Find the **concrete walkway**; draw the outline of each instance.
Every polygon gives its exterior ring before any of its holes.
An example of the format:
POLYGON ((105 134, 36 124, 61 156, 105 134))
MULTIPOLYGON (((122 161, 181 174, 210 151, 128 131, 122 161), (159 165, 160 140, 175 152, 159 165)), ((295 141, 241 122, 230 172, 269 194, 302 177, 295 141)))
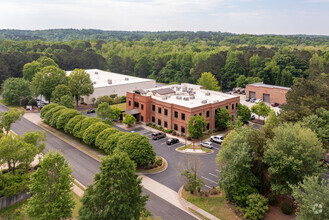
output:
MULTIPOLYGON (((218 219, 209 213, 191 204, 184 199, 180 197, 178 193, 162 184, 144 175, 139 175, 142 179, 142 183, 143 187, 158 196, 171 204, 193 216, 198 219, 201 219, 188 209, 191 208, 210 219, 218 219)), ((101 161, 101 157, 105 155, 100 155, 97 151, 97 156, 90 153, 91 149, 78 142, 72 138, 50 127, 47 129, 51 130, 54 135, 81 151, 99 161, 101 161), (83 148, 89 148, 84 150, 83 148)), ((43 122, 40 117, 40 114, 36 113, 26 113, 23 117, 38 125, 43 122)), ((78 185, 76 184, 73 185, 73 190, 78 196, 82 197, 84 192, 80 187, 85 188, 87 187, 82 184, 78 182, 78 185)))

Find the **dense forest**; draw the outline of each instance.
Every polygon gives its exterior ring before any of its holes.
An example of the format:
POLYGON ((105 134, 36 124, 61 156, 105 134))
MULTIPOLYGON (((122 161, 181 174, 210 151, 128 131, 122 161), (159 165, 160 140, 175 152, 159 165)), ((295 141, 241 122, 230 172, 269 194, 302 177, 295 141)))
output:
POLYGON ((185 82, 196 83, 203 72, 211 72, 218 80, 222 90, 230 89, 237 85, 243 85, 248 79, 257 77, 266 83, 284 86, 290 86, 299 78, 306 78, 310 75, 329 74, 329 36, 293 35, 289 36, 275 35, 241 35, 218 32, 135 32, 88 30, 60 29, 58 30, 29 31, 15 30, 0 30, 0 71, 0 81, 2 82, 9 77, 21 77, 24 65, 43 56, 48 56, 55 60, 59 67, 65 70, 72 70, 76 68, 90 69, 95 68, 136 76, 155 79, 160 82, 168 83, 175 82, 185 82))

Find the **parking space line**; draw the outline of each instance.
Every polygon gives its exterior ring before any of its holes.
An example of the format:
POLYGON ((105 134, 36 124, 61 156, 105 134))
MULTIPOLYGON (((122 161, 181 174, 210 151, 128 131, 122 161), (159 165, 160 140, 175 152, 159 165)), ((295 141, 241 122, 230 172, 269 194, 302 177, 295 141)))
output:
POLYGON ((163 143, 160 144, 163 145, 167 143, 165 142, 163 143))
POLYGON ((210 189, 211 189, 213 188, 207 185, 203 185, 206 187, 210 189))
POLYGON ((216 171, 220 173, 220 172, 217 168, 216 171))
POLYGON ((203 176, 201 176, 202 178, 207 180, 213 183, 217 184, 218 183, 214 181, 207 178, 203 176))
POLYGON ((211 175, 217 178, 219 177, 214 174, 210 173, 209 174, 211 175))
POLYGON ((218 150, 220 150, 220 148, 214 147, 212 147, 218 150))

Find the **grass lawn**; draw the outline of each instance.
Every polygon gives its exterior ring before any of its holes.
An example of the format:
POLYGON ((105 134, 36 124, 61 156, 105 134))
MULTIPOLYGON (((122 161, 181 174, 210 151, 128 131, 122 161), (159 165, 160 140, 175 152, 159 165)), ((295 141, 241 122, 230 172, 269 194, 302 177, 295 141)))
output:
MULTIPOLYGON (((23 205, 27 203, 27 201, 23 201, 14 205, 0 210, 0 219, 2 220, 6 220, 10 219, 15 220, 23 220, 30 219, 26 217, 22 211, 23 209, 23 205)), ((78 211, 82 205, 82 204, 80 201, 80 197, 73 193, 74 201, 76 202, 76 206, 75 207, 72 211, 73 212, 72 214, 73 218, 77 219, 78 215, 78 211)))
POLYGON ((125 111, 126 109, 126 103, 122 103, 118 104, 110 105, 113 106, 118 107, 121 111, 125 111))
POLYGON ((189 202, 202 209, 223 220, 239 219, 231 209, 227 206, 224 198, 223 195, 214 197, 203 197, 192 195, 184 190, 182 190, 182 197, 188 201, 189 202))
MULTIPOLYGON (((177 148, 177 150, 182 151, 186 149, 193 149, 193 145, 187 145, 186 147, 184 146, 177 148)), ((211 152, 211 149, 210 149, 203 147, 202 146, 202 150, 208 153, 211 152)), ((200 145, 196 145, 195 144, 194 149, 201 149, 200 145)))

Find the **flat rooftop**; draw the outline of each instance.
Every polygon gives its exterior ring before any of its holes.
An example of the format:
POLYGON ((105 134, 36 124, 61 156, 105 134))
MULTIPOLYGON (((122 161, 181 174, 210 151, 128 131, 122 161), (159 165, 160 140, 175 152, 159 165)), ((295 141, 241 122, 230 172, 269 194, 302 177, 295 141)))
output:
POLYGON ((146 96, 152 96, 152 99, 155 99, 167 103, 178 105, 185 107, 192 108, 201 106, 206 105, 210 103, 216 103, 231 99, 239 96, 227 94, 220 92, 213 91, 209 90, 201 89, 202 86, 185 83, 180 84, 182 85, 175 85, 177 84, 165 86, 158 88, 149 89, 141 91, 142 90, 134 91, 146 96))
MULTIPOLYGON (((137 83, 154 81, 155 84, 155 80, 149 79, 140 78, 132 76, 115 73, 101 70, 97 69, 86 69, 88 70, 84 70, 90 75, 91 80, 94 84, 94 88, 106 87, 111 86, 121 85, 137 83)), ((66 71, 66 74, 69 75, 73 71, 66 71)))
POLYGON ((257 82, 259 83, 247 84, 250 86, 260 87, 271 88, 275 88, 288 90, 292 89, 288 87, 277 86, 273 85, 265 84, 262 82, 257 82))

